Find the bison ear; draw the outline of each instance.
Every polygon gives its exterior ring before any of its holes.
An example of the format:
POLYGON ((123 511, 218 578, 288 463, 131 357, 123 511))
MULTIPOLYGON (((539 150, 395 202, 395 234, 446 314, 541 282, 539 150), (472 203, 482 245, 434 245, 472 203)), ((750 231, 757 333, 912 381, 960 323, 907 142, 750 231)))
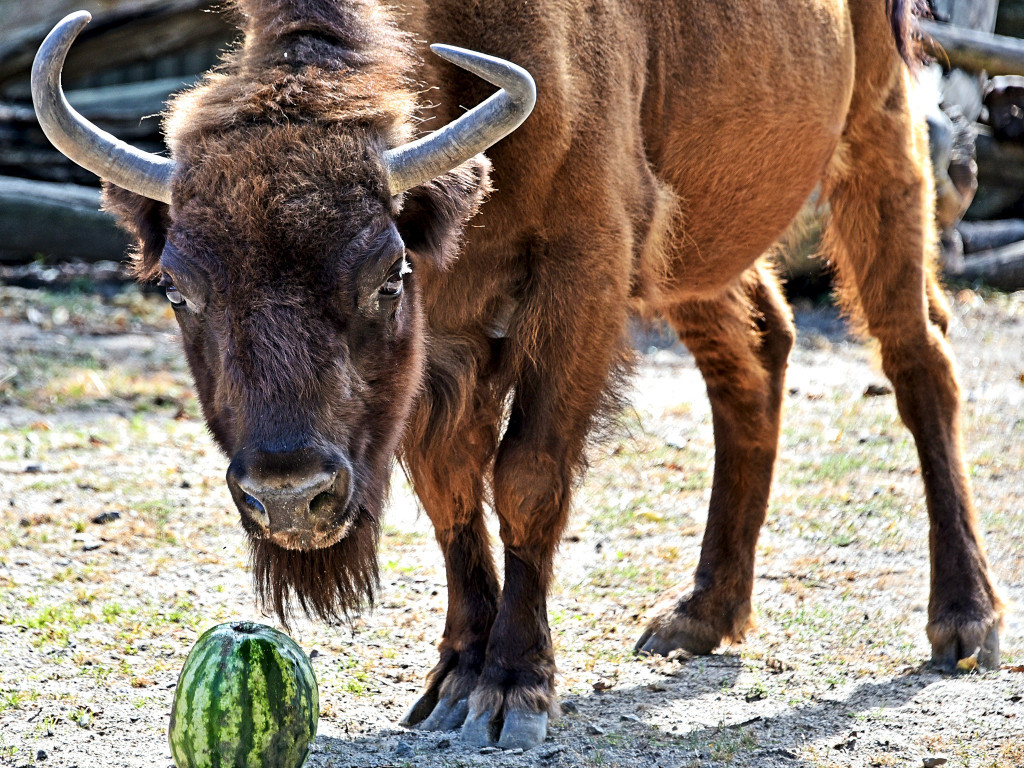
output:
POLYGON ((170 222, 168 206, 164 203, 147 198, 121 188, 105 181, 102 194, 103 209, 113 214, 121 227, 136 238, 138 244, 131 252, 132 272, 139 281, 148 281, 154 279, 160 272, 160 257, 164 248, 167 230, 170 222))
POLYGON ((491 190, 490 177, 490 162, 481 154, 446 173, 405 193, 403 206, 396 222, 407 249, 417 256, 429 259, 439 268, 446 268, 458 255, 466 222, 477 212, 491 190))

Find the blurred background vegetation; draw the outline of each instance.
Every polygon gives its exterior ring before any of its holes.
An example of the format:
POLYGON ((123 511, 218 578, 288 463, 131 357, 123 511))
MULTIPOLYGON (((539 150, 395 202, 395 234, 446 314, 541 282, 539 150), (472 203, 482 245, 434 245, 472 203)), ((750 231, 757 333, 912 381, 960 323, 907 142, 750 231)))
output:
MULTIPOLYGON (((237 33, 221 2, 193 0, 0 0, 0 281, 27 286, 81 282, 84 275, 113 280, 125 278, 119 264, 129 243, 108 215, 99 211, 98 178, 68 161, 49 144, 36 123, 30 99, 29 72, 36 48, 54 23, 68 12, 85 9, 94 17, 72 49, 63 72, 69 102, 100 127, 148 151, 166 152, 160 133, 160 114, 169 95, 195 82, 232 43, 237 33)), ((980 282, 1010 290, 1024 289, 1024 76, 1024 0, 931 0, 937 26, 927 28, 940 43, 927 45, 935 62, 918 74, 918 95, 928 116, 938 194, 938 216, 943 235, 943 265, 947 276, 969 283, 980 282)), ((818 256, 821 221, 827 213, 814 195, 778 249, 792 290, 818 292, 828 290, 828 274, 818 256)))

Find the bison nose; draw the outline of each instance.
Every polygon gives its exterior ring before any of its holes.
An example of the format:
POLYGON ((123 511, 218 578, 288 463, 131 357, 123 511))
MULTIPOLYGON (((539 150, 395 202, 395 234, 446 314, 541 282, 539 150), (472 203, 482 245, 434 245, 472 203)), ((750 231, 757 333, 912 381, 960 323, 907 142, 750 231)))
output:
POLYGON ((255 451, 236 455, 228 468, 227 484, 247 530, 260 537, 268 537, 290 548, 314 548, 333 535, 344 523, 351 492, 351 474, 347 460, 337 455, 324 455, 309 449, 283 452, 255 451))

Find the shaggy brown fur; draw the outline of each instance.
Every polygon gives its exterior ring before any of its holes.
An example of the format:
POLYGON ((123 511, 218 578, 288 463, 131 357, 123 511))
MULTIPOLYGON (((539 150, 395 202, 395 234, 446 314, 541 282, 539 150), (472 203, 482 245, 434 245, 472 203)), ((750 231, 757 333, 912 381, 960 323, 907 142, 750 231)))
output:
POLYGON ((768 502, 793 325, 772 273, 758 261, 819 183, 835 211, 828 238, 842 282, 844 303, 878 339, 902 415, 918 443, 932 528, 932 585, 928 629, 936 662, 945 667, 985 643, 984 661, 994 664, 1001 611, 977 529, 960 446, 957 385, 944 335, 949 317, 931 270, 934 235, 925 137, 908 101, 914 3, 909 0, 656 0, 515 0, 238 0, 246 40, 218 72, 172 105, 166 129, 177 165, 171 210, 110 187, 107 203, 139 238, 138 274, 172 281, 189 302, 177 312, 208 423, 232 461, 229 479, 253 542, 257 588, 280 613, 291 600, 322 618, 345 613, 377 580, 371 553, 392 459, 398 448, 446 558, 450 605, 438 665, 407 721, 431 729, 466 725, 468 737, 531 745, 543 736, 543 712, 555 711, 554 660, 544 604, 554 555, 584 463, 584 447, 629 358, 626 328, 631 312, 668 319, 696 357, 712 403, 717 456, 707 529, 692 589, 651 622, 638 647, 649 652, 708 652, 724 640, 740 638, 750 615, 755 546, 768 502), (521 128, 482 157, 392 200, 380 154, 422 129, 436 129, 491 93, 490 85, 424 54, 423 41, 462 45, 523 64, 538 80, 538 107, 521 128), (312 503, 356 539, 311 552, 281 549, 290 540, 263 520, 237 484, 252 467, 300 453, 352 470, 312 503), (505 581, 500 587, 483 520, 489 492, 505 552, 505 581), (380 289, 401 279, 405 295, 386 299, 380 289), (404 242, 413 273, 397 278, 404 242))

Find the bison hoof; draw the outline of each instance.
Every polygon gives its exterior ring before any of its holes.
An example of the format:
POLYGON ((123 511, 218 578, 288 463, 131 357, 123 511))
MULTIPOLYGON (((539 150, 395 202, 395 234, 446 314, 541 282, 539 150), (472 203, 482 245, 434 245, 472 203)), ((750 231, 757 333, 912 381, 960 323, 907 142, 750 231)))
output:
POLYGON ((721 643, 722 634, 694 620, 678 610, 673 610, 654 619, 645 630, 634 647, 634 653, 641 654, 666 655, 676 650, 681 650, 694 655, 708 655, 721 643))
POLYGON ((940 671, 951 674, 958 671, 962 660, 975 658, 978 666, 987 669, 999 669, 1000 663, 999 626, 992 626, 980 642, 977 641, 977 634, 968 631, 951 633, 942 641, 933 643, 931 665, 940 671))
POLYGON ((437 704, 438 698, 436 691, 428 691, 413 704, 399 723, 400 727, 411 728, 415 727, 428 718, 437 704))
POLYGON ((439 698, 429 693, 421 697, 409 710, 400 723, 403 727, 414 728, 427 731, 445 731, 457 729, 463 724, 466 719, 468 711, 468 698, 453 699, 445 697, 439 698))
POLYGON ((466 719, 468 712, 468 698, 462 698, 453 702, 442 698, 429 717, 419 724, 420 730, 437 731, 453 730, 462 726, 466 719))
POLYGON ((481 711, 471 711, 466 719, 461 732, 461 739, 469 745, 478 747, 497 746, 502 749, 517 749, 528 750, 542 743, 547 736, 548 712, 531 712, 513 709, 506 711, 503 718, 490 710, 486 709, 481 711))

